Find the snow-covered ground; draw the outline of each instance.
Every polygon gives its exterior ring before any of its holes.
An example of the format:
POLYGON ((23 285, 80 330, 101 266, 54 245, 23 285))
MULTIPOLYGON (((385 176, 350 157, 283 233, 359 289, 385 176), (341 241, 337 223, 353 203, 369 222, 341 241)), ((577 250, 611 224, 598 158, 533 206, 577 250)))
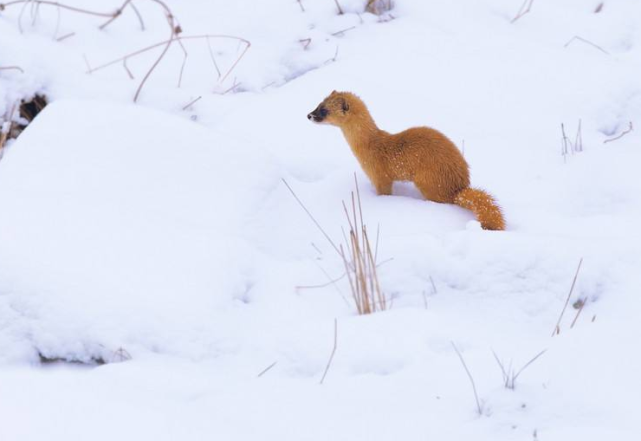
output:
MULTIPOLYGON (((531 11, 512 23, 521 0, 395 0, 392 10, 379 16, 364 12, 366 0, 339 0, 343 15, 332 0, 166 1, 185 36, 213 36, 182 41, 188 57, 175 42, 132 103, 140 83, 163 46, 87 75, 87 71, 170 37, 162 6, 151 0, 134 0, 145 30, 130 6, 102 31, 106 19, 31 1, 0 7, 0 117, 20 100, 42 92, 52 101, 16 140, 9 141, 0 164, 0 440, 152 439, 159 440, 528 440, 543 441, 638 440, 641 432, 635 420, 640 409, 641 259, 641 143, 638 128, 609 143, 641 119, 641 2, 629 0, 533 2, 531 11), (306 116, 331 90, 349 90, 362 96, 380 127, 392 132, 418 125, 434 126, 456 142, 471 165, 473 184, 491 192, 502 205, 509 225, 506 232, 481 231, 470 213, 457 207, 426 202, 410 184, 396 184, 394 196, 377 196, 337 128, 310 124, 306 116), (365 219, 372 232, 380 225, 379 277, 392 309, 358 317, 345 279, 327 284, 344 273, 343 262, 286 188, 284 179, 336 243, 347 226, 341 203, 352 193, 357 174, 365 219), (573 144, 580 126, 583 150, 562 155, 561 123, 573 144), (516 372, 543 351, 518 377, 513 388, 506 388, 497 357, 507 371, 516 372), (576 274, 576 283, 558 335, 552 336, 576 274), (479 416, 472 387, 455 345, 474 379, 482 412, 479 416), (324 382, 320 384, 336 339, 336 350, 324 382), (572 305, 580 299, 585 304, 580 313, 572 305)), ((122 4, 117 1, 70 0, 64 4, 109 13, 122 4)))

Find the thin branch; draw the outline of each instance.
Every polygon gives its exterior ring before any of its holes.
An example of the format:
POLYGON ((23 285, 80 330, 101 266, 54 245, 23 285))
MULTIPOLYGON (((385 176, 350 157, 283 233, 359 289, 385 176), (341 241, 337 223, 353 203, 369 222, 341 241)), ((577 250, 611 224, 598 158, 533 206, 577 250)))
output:
POLYGON ((513 23, 525 15, 530 12, 532 5, 534 0, 524 0, 524 1, 519 10, 519 11, 516 16, 512 19, 511 23, 513 23))
POLYGON ((56 40, 57 42, 61 42, 76 35, 76 33, 75 32, 71 32, 57 38, 56 40))
POLYGON ((139 21, 141 28, 142 32, 146 30, 145 24, 143 18, 138 9, 135 5, 134 3, 130 3, 129 5, 132 9, 136 15, 139 21))
POLYGON ((301 12, 306 12, 302 2, 302 0, 297 0, 298 3, 301 9, 301 12))
POLYGON ((587 302, 587 299, 586 299, 582 301, 581 301, 580 305, 575 316, 575 317, 572 322, 570 328, 572 329, 576 323, 587 302))
POLYGON ((618 140, 632 131, 633 131, 633 124, 630 120, 628 129, 622 132, 622 133, 615 137, 608 139, 604 140, 604 144, 614 141, 618 140))
POLYGON ((262 376, 274 367, 277 363, 277 361, 275 361, 258 374, 257 377, 258 378, 262 377, 262 376))
POLYGON ((512 382, 512 388, 514 388, 516 380, 524 370, 537 360, 540 357, 545 353, 547 352, 547 348, 546 350, 541 351, 528 362, 517 372, 513 375, 511 380, 512 382))
POLYGON ((167 40, 166 45, 160 55, 152 65, 143 78, 134 96, 133 103, 137 102, 139 96, 146 82, 156 68, 162 60, 177 37, 181 30, 180 26, 177 23, 173 14, 166 4, 160 0, 150 0, 162 7, 165 11, 168 24, 170 28, 170 38, 167 40))
POLYGON ((576 272, 574 276, 572 284, 565 303, 558 320, 556 325, 553 331, 552 336, 560 333, 560 324, 562 320, 564 314, 568 305, 576 283, 578 276, 583 260, 583 258, 581 258, 578 265, 576 272))
POLYGON ((300 43, 303 45, 303 49, 306 50, 309 46, 311 43, 312 39, 310 38, 306 38, 304 39, 300 39, 299 42, 300 43))
POLYGON ((337 31, 331 34, 333 36, 343 35, 345 33, 351 30, 356 29, 356 26, 353 26, 351 27, 337 31))
POLYGON ((334 0, 336 5, 337 6, 339 15, 343 15, 344 13, 338 1, 339 0, 334 0))
POLYGON ((0 70, 17 70, 21 73, 24 73, 24 70, 19 66, 0 66, 0 70))
POLYGON ((329 370, 335 354, 337 347, 337 319, 335 319, 334 322, 334 343, 332 351, 326 367, 322 377, 319 384, 323 384, 324 381, 327 374, 329 370))
POLYGON ((476 387, 475 382, 462 355, 455 344, 452 341, 451 344, 459 358, 466 372, 471 384, 473 391, 477 408, 478 415, 482 415, 483 411, 481 403, 479 399, 476 387))
POLYGON ((182 108, 183 111, 187 109, 191 106, 197 102, 201 99, 202 99, 202 96, 198 96, 198 97, 190 102, 184 106, 182 108))
POLYGON ((302 202, 290 186, 285 179, 282 179, 283 182, 293 196, 301 207, 307 214, 313 222, 340 256, 344 255, 342 251, 335 244, 329 236, 311 213, 302 202))
POLYGON ((125 1, 121 7, 120 7, 113 13, 111 18, 101 25, 99 27, 100 30, 104 30, 105 28, 119 17, 120 17, 124 9, 127 5, 131 3, 132 0, 125 0, 125 1))
POLYGON ((577 40, 589 45, 597 49, 603 53, 607 55, 612 55, 607 51, 605 50, 601 47, 590 41, 579 36, 573 36, 564 46, 564 48, 566 48, 573 42, 577 40))
MULTIPOLYGON (((238 64, 251 46, 250 42, 242 38, 228 35, 218 35, 214 34, 206 35, 184 36, 176 36, 172 33, 172 38, 146 47, 111 61, 87 70, 87 73, 92 73, 121 62, 126 59, 131 58, 164 45, 165 47, 163 53, 156 61, 150 70, 147 75, 147 77, 160 61, 168 49, 170 44, 174 42, 181 42, 187 40, 216 38, 237 40, 245 44, 245 48, 220 81, 223 82, 238 64)), ((141 85, 144 85, 144 81, 141 85)))
POLYGON ((123 66, 127 73, 130 79, 134 80, 134 76, 130 70, 127 65, 127 59, 124 59, 123 62, 123 66))
POLYGON ((98 12, 76 7, 53 1, 41 0, 16 0, 5 3, 0 3, 0 12, 6 8, 14 5, 23 4, 23 7, 31 3, 36 3, 39 7, 39 5, 43 5, 52 6, 68 10, 79 13, 95 16, 102 17, 113 18, 115 13, 113 12, 108 13, 106 12, 98 12))
POLYGON ((215 58, 211 45, 209 38, 207 36, 206 41, 207 45, 210 56, 218 75, 218 80, 219 82, 222 75, 218 65, 215 58))
POLYGON ((343 279, 348 275, 345 271, 342 275, 336 278, 332 279, 325 283, 317 285, 300 285, 295 287, 296 290, 314 289, 318 289, 328 287, 326 286, 332 285, 339 281, 343 279))
POLYGON ((179 75, 178 83, 177 87, 180 88, 182 83, 183 75, 188 56, 188 53, 182 42, 178 39, 178 43, 183 52, 184 57, 182 63, 179 75))
POLYGON ((505 369, 504 365, 500 360, 498 356, 494 350, 492 350, 493 355, 495 359, 501 370, 502 375, 503 379, 504 385, 507 388, 509 384, 509 376, 505 369))

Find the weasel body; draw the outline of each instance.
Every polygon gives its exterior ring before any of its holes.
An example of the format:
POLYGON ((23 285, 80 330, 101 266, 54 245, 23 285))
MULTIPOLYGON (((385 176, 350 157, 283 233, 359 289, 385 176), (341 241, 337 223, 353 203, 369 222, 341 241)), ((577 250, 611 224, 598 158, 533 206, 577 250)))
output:
POLYGON ((421 192, 426 199, 441 203, 451 203, 473 211, 484 229, 491 230, 504 230, 505 223, 501 210, 491 195, 482 190, 470 187, 469 166, 455 145, 444 135, 438 131, 427 127, 411 128, 396 134, 391 134, 378 128, 363 101, 352 93, 333 91, 307 118, 316 123, 324 123, 337 126, 341 129, 348 143, 379 195, 391 195, 393 181, 412 181, 421 192))

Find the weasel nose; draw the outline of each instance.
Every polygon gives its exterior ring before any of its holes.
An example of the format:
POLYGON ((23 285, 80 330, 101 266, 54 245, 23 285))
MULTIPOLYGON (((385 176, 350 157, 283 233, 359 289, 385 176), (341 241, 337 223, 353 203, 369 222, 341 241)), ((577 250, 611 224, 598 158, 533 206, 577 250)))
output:
POLYGON ((313 116, 310 112, 307 116, 308 119, 311 120, 313 119, 313 116))

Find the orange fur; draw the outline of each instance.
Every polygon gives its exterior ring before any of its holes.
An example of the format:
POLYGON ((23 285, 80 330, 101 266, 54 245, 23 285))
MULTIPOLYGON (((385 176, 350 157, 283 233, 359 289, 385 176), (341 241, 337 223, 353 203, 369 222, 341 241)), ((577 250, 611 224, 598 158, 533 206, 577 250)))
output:
POLYGON ((374 185, 379 195, 391 195, 393 181, 412 181, 421 192, 426 199, 441 203, 451 203, 473 211, 484 229, 493 230, 503 230, 506 225, 500 208, 489 194, 481 190, 470 188, 469 169, 468 164, 453 143, 444 135, 436 130, 426 127, 411 128, 397 134, 391 134, 378 128, 363 101, 352 93, 334 91, 307 117, 314 122, 331 124, 340 128, 363 169, 374 185))

